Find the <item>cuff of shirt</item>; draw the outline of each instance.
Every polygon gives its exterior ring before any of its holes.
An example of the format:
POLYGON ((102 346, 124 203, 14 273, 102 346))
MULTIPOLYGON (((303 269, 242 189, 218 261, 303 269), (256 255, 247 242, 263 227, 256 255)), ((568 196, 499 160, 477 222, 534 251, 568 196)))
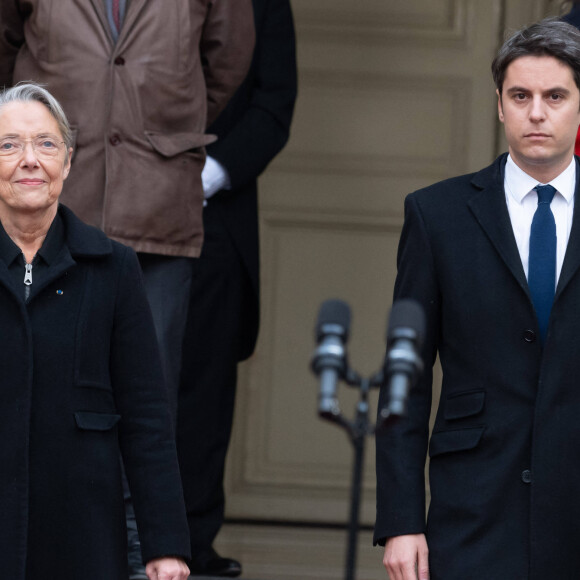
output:
POLYGON ((215 159, 208 155, 201 176, 205 199, 208 199, 222 189, 230 189, 231 187, 230 179, 226 169, 215 159))

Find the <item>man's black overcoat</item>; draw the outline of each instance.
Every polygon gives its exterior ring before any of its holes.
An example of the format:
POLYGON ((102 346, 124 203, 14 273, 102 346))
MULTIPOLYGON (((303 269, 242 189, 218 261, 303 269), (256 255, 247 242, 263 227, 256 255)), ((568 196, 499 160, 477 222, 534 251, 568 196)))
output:
MULTIPOLYGON (((219 229, 227 234, 238 252, 251 284, 251 291, 244 305, 242 330, 243 334, 237 359, 245 360, 252 354, 257 341, 259 326, 259 248, 257 179, 288 141, 297 91, 295 36, 291 7, 289 0, 253 0, 256 35, 256 45, 251 66, 247 76, 217 120, 207 131, 218 135, 218 140, 206 147, 207 153, 221 163, 227 170, 230 180, 231 190, 221 190, 208 201, 219 218, 219 229)), ((238 282, 232 276, 232 283, 238 282)), ((236 288, 243 290, 239 283, 236 288)))
POLYGON ((101 232, 82 223, 62 205, 59 210, 65 226, 65 247, 51 265, 46 285, 33 286, 28 304, 24 302, 23 289, 14 287, 4 261, 0 259, 0 538, 1 578, 13 580, 56 578, 63 580, 127 580, 126 537, 119 448, 121 449, 133 495, 145 560, 164 555, 188 556, 189 544, 174 443, 170 430, 165 388, 162 380, 153 325, 143 288, 137 260, 132 250, 106 238, 101 232))
POLYGON ((400 242, 395 298, 410 297, 419 300, 427 313, 427 331, 423 355, 427 369, 410 397, 409 418, 377 437, 378 498, 375 542, 394 535, 427 532, 432 580, 498 580, 562 578, 580 578, 580 492, 580 339, 580 205, 577 185, 572 229, 557 289, 545 346, 541 347, 537 321, 507 210, 502 175, 506 154, 478 173, 444 181, 406 197, 405 222, 400 242), (442 394, 433 431, 428 447, 428 424, 431 402, 431 368, 438 350, 443 372, 442 394), (429 449, 431 501, 427 526, 425 522, 424 463, 429 449))

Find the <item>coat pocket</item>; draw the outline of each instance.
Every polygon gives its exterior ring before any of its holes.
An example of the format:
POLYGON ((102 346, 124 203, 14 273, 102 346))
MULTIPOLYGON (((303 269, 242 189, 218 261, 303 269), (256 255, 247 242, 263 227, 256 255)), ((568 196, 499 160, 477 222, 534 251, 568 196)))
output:
POLYGON ((164 134, 151 131, 144 131, 147 139, 155 151, 164 157, 170 158, 185 152, 197 149, 214 142, 218 138, 214 135, 209 134, 181 133, 164 134))
POLYGON ((469 428, 441 431, 432 434, 429 446, 429 456, 434 457, 441 454, 453 452, 469 450, 475 448, 480 441, 486 426, 479 426, 469 428))
POLYGON ((84 411, 80 411, 74 413, 76 423, 79 428, 83 430, 98 431, 106 431, 110 430, 118 423, 121 418, 121 416, 117 414, 103 413, 84 411))
POLYGON ((476 415, 483 411, 485 399, 485 391, 470 391, 455 394, 447 398, 444 408, 444 419, 451 420, 459 419, 476 415))

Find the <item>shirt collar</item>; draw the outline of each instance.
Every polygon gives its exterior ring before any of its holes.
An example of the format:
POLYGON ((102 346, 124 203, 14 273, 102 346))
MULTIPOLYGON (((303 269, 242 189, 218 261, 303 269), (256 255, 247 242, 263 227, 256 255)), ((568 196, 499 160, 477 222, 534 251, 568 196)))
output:
MULTIPOLYGON (((534 188, 539 182, 529 175, 516 165, 510 155, 508 155, 505 170, 505 177, 506 191, 517 203, 521 204, 523 200, 534 188)), ((567 168, 554 179, 549 182, 565 199, 568 204, 574 199, 576 180, 576 164, 574 156, 567 168)))

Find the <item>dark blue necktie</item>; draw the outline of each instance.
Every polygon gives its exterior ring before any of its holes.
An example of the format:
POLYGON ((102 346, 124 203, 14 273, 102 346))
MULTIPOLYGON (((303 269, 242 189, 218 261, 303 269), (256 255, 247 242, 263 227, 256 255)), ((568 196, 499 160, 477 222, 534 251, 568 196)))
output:
POLYGON ((550 205, 556 191, 552 185, 539 185, 534 188, 538 195, 538 206, 534 215, 531 227, 528 270, 528 283, 539 325, 541 342, 544 344, 546 336, 550 314, 555 293, 556 279, 556 227, 554 217, 551 210, 550 205))

